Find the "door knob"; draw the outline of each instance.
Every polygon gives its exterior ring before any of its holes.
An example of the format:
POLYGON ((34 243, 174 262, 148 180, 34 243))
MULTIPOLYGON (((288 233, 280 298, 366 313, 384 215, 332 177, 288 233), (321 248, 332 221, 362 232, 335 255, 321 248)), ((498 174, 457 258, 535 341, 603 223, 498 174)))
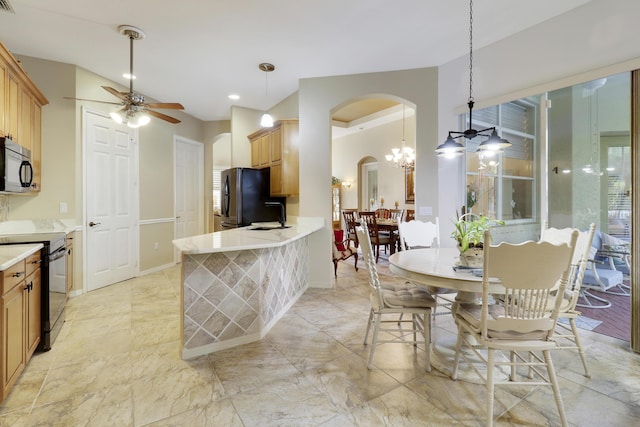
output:
POLYGON ((97 223, 92 221, 87 224, 91 227, 97 226, 98 225, 102 223, 98 222, 97 223))

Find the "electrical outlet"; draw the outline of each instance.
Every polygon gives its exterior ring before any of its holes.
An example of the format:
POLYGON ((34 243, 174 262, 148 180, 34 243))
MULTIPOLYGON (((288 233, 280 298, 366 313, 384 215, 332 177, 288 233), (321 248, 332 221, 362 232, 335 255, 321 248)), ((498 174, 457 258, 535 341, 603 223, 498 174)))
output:
POLYGON ((62 213, 67 213, 68 210, 68 206, 66 202, 60 202, 59 205, 59 212, 62 213))
POLYGON ((157 242, 155 242, 153 246, 154 251, 155 250, 158 250, 159 248, 159 243, 157 242))

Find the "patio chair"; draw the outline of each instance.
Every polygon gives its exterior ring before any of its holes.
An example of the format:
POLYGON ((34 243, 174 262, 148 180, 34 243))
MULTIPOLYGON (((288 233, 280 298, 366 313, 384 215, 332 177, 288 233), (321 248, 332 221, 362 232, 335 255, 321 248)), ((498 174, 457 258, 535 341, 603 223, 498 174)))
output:
MULTIPOLYGON (((514 244, 503 242, 496 246, 485 245, 484 250, 482 290, 482 304, 462 303, 458 305, 454 318, 458 327, 458 334, 451 378, 456 380, 461 356, 470 365, 486 384, 486 426, 493 426, 494 385, 547 385, 552 387, 562 426, 567 426, 567 421, 558 382, 550 353, 556 346, 553 335, 562 302, 562 298, 555 298, 553 311, 547 308, 552 291, 556 291, 558 295, 563 295, 568 278, 578 232, 574 231, 570 244, 555 245, 545 241, 514 244), (505 288, 504 298, 494 301, 489 292, 489 281, 499 281, 505 288), (510 368, 507 380, 496 379, 494 369, 503 366, 510 368), (496 352, 509 352, 508 356, 497 358, 496 352), (470 349, 469 353, 462 351, 464 345, 470 349), (517 368, 525 368, 525 372, 520 374, 517 368), (477 364, 482 364, 486 371, 478 368, 477 364), (545 376, 542 367, 547 371, 545 376)), ((485 231, 484 242, 491 242, 490 231, 485 231)))
MULTIPOLYGON (((586 359, 586 355, 579 336, 576 319, 582 314, 575 309, 582 290, 581 287, 584 274, 590 262, 589 259, 596 225, 592 223, 587 231, 580 231, 576 243, 572 261, 570 273, 565 291, 560 297, 563 298, 558 319, 568 319, 569 325, 558 321, 554 338, 558 344, 558 349, 577 349, 583 365, 585 377, 590 377, 586 359)), ((546 222, 541 234, 541 240, 557 244, 569 242, 575 229, 569 228, 558 229, 554 228, 547 228, 546 222)))
MULTIPOLYGON (((593 294, 590 290, 617 295, 630 296, 629 286, 624 284, 624 275, 622 271, 617 269, 612 258, 618 253, 623 252, 613 251, 610 245, 605 246, 604 240, 611 241, 611 237, 600 231, 596 230, 593 238, 589 265, 584 275, 582 286, 583 290, 577 306, 586 308, 599 309, 611 307, 611 302, 602 296, 593 294), (607 247, 608 251, 603 248, 607 247), (613 268, 607 268, 612 266, 613 263, 613 268)), ((626 253, 630 257, 630 250, 628 245, 626 253)))
POLYGON ((367 222, 356 228, 369 278, 371 308, 366 329, 364 344, 367 345, 369 332, 373 327, 373 333, 367 367, 372 370, 374 353, 377 346, 386 343, 397 343, 412 344, 417 347, 417 343, 424 343, 426 356, 426 371, 431 372, 430 354, 431 330, 431 311, 436 302, 423 287, 386 284, 381 283, 376 267, 367 222), (389 314, 393 315, 402 314, 412 315, 409 320, 386 320, 382 317, 389 314), (381 332, 390 339, 380 339, 379 334, 381 332), (387 329, 384 326, 392 323, 398 325, 387 329), (422 335, 423 340, 416 339, 418 334, 422 335))

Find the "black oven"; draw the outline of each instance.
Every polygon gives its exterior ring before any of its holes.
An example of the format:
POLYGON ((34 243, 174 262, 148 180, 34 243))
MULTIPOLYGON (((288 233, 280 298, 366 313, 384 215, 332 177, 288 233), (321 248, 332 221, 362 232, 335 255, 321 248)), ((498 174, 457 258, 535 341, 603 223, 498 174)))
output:
POLYGON ((46 351, 51 349, 52 345, 61 329, 65 319, 65 307, 67 299, 66 286, 67 280, 66 261, 66 234, 62 232, 56 233, 43 233, 8 235, 0 236, 0 244, 43 243, 41 270, 41 280, 42 290, 41 313, 42 324, 41 333, 41 341, 38 349, 46 351))

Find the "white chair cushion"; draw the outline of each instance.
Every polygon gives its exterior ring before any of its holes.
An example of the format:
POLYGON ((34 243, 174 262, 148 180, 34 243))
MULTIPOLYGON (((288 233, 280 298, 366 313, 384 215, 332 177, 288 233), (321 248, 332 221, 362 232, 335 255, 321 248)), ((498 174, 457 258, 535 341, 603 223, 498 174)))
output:
POLYGON ((435 307, 436 302, 426 289, 419 287, 407 287, 394 290, 386 289, 382 289, 385 304, 391 307, 412 307, 416 308, 435 307))

